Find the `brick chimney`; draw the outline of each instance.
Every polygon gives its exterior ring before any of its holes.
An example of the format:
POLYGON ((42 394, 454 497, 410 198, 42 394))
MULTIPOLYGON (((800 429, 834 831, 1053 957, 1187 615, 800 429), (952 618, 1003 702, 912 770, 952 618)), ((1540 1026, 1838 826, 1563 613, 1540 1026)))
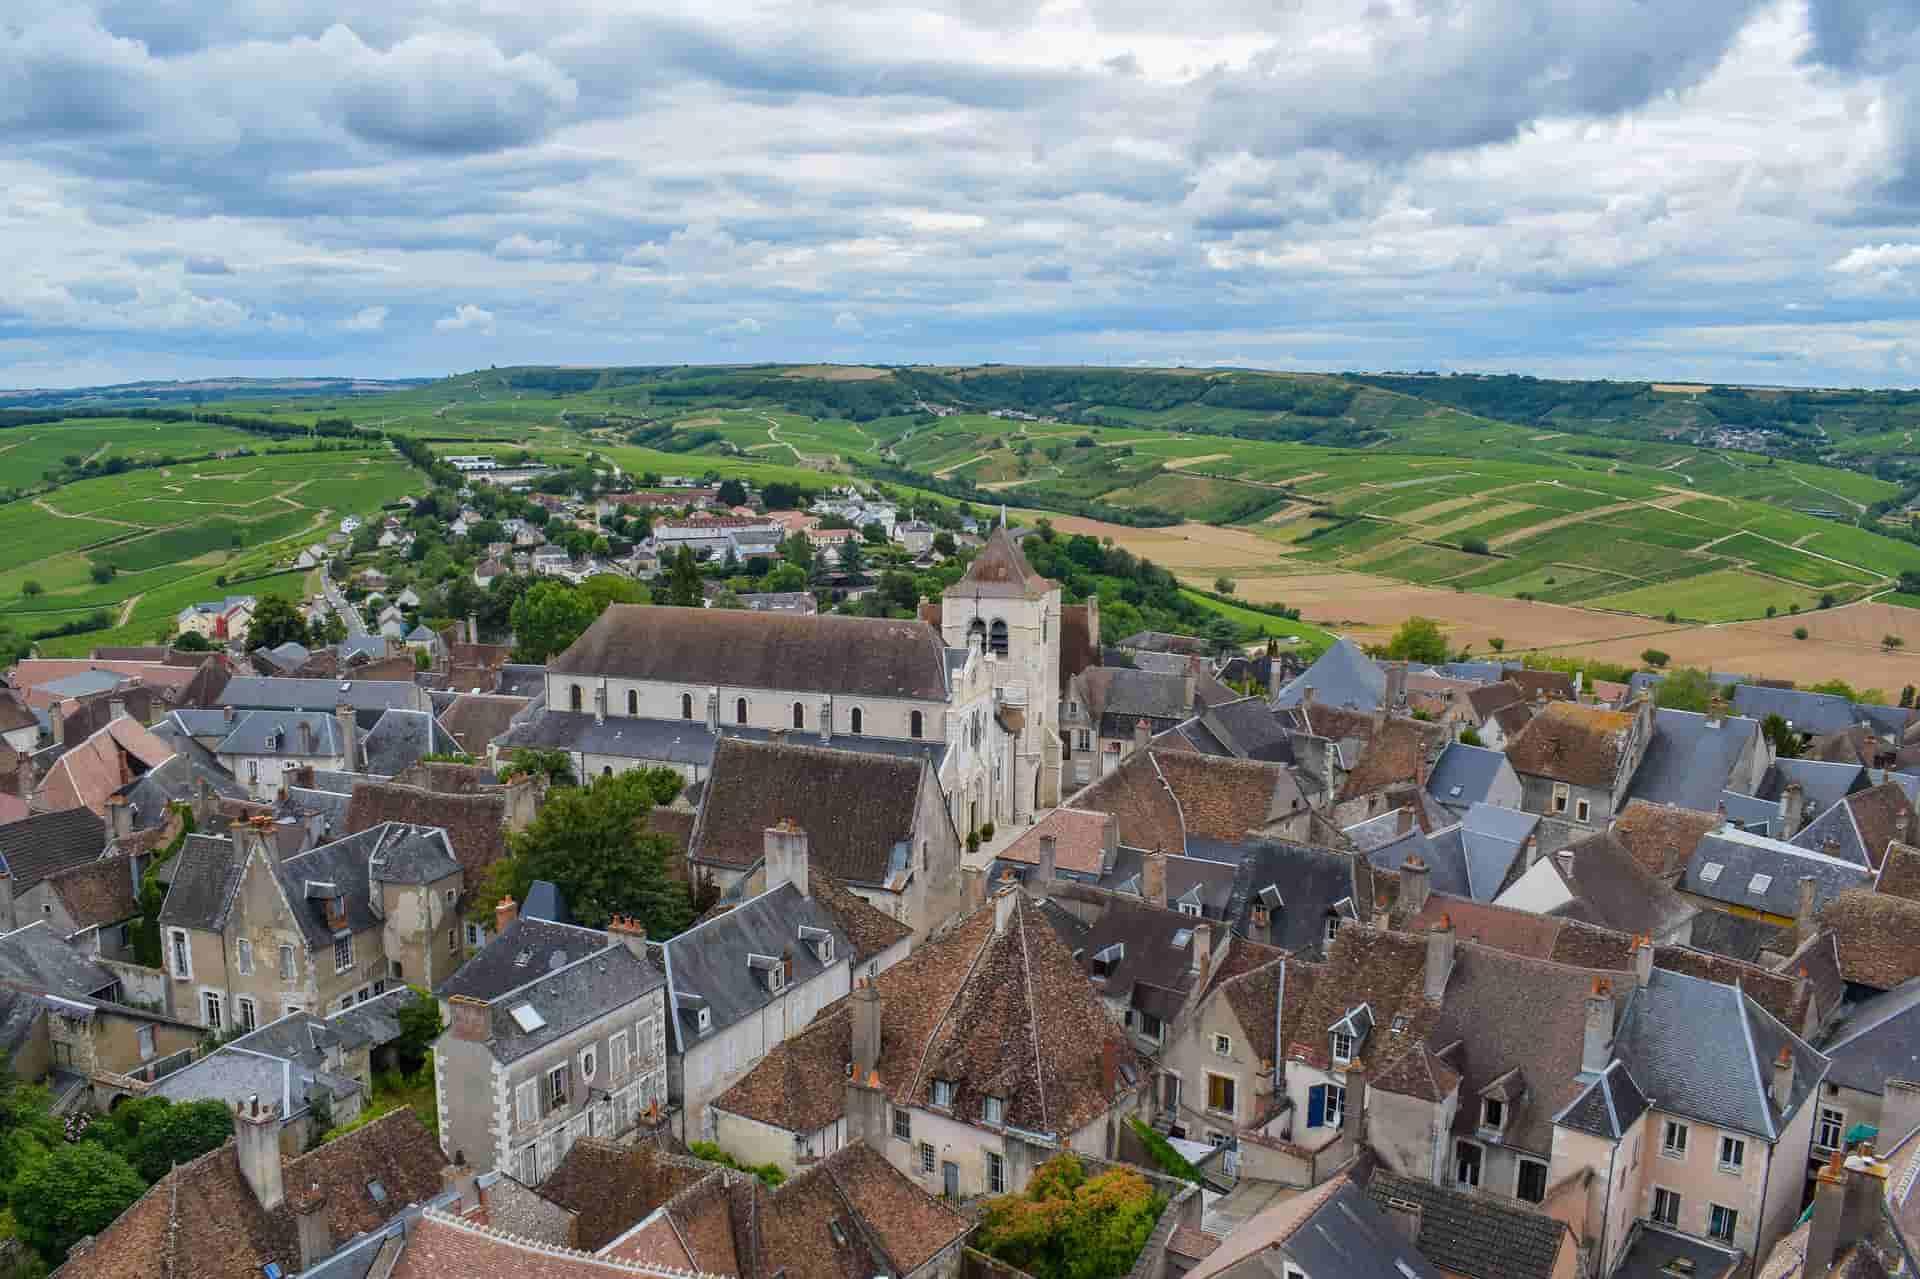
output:
POLYGON ((790 818, 785 818, 764 832, 765 889, 771 891, 783 884, 792 883, 803 897, 811 897, 809 868, 810 856, 808 835, 790 818))
POLYGON ((1206 923, 1199 923, 1192 930, 1190 969, 1197 981, 1203 982, 1210 969, 1212 958, 1212 927, 1206 923))
POLYGON ((328 1201, 326 1195, 316 1183, 293 1197, 290 1204, 295 1219, 301 1267, 303 1271, 312 1267, 332 1253, 333 1245, 331 1220, 326 1210, 328 1201))
POLYGON ((1263 905, 1256 904, 1251 908, 1248 934, 1249 940, 1262 944, 1271 945, 1272 929, 1271 911, 1263 905))
POLYGON ((1406 858, 1400 869, 1400 884, 1399 903, 1404 914, 1409 917, 1416 916, 1422 912, 1430 899, 1431 885, 1430 868, 1417 853, 1406 858))
POLYGON ((467 996, 453 995, 448 998, 450 1021, 450 1030, 454 1037, 464 1042, 485 1043, 491 1038, 491 1017, 490 1006, 484 1001, 467 996))
POLYGON ((1811 876, 1801 876, 1797 883, 1796 909, 1794 927, 1794 944, 1796 949, 1812 937, 1818 926, 1815 910, 1815 879, 1811 876))
POLYGON ((1144 859, 1141 874, 1142 898, 1150 904, 1162 908, 1166 908, 1168 900, 1166 879, 1168 866, 1168 854, 1162 850, 1156 850, 1144 859))
POLYGON ((360 756, 358 746, 358 734, 356 712, 350 704, 337 702, 334 713, 340 739, 345 771, 354 772, 359 771, 360 756))
POLYGON ((271 1212, 285 1201, 280 1144, 282 1120, 277 1106, 271 1102, 263 1105, 257 1094, 252 1094, 237 1107, 234 1124, 236 1151, 240 1169, 262 1209, 271 1212))
POLYGON ((1367 1083, 1365 1067, 1361 1060, 1356 1059, 1346 1066, 1345 1093, 1346 1097, 1341 1119, 1342 1138, 1356 1150, 1364 1139, 1367 1083))
POLYGON ((132 833, 132 807, 125 796, 116 794, 107 800, 112 837, 117 840, 125 838, 132 833))
POLYGON ((1146 749, 1149 743, 1151 726, 1145 718, 1137 719, 1133 730, 1133 750, 1138 751, 1146 749))
POLYGON ((1783 1045, 1773 1064, 1769 1094, 1775 1108, 1784 1113, 1790 1103, 1795 1077, 1795 1060, 1789 1048, 1783 1045))
POLYGON ((477 645, 479 641, 479 633, 477 615, 469 613, 466 624, 466 637, 469 644, 477 645))
POLYGON ((596 725, 604 725, 607 713, 607 690, 603 681, 594 688, 594 721, 596 725))
POLYGON ((857 1077, 864 1078, 876 1071, 881 1049, 882 1001, 877 986, 869 979, 861 979, 850 994, 852 1025, 852 1061, 857 1077))
POLYGON ((643 922, 631 916, 614 916, 608 923, 606 931, 616 941, 624 945, 627 950, 638 959, 646 960, 647 929, 643 922))
POLYGON ((519 904, 508 894, 499 900, 495 908, 495 936, 503 935, 518 918, 519 904))
POLYGON ((1043 883, 1052 881, 1056 876, 1056 838, 1050 834, 1043 834, 1038 837, 1038 860, 1037 879, 1043 883))
POLYGON ((1385 1210, 1390 1224, 1409 1248, 1417 1248, 1423 1220, 1423 1209, 1420 1204, 1404 1199, 1392 1198, 1386 1203, 1385 1210))
POLYGON ((1015 907, 1017 895, 1011 887, 1004 887, 995 891, 993 899, 994 921, 994 932, 996 936, 1005 934, 1010 923, 1015 907))
POLYGON ((1615 1012, 1611 986, 1605 977, 1595 977, 1590 994, 1586 997, 1581 1072, 1600 1074, 1611 1062, 1615 1012))
POLYGON ((1783 789, 1780 800, 1782 828, 1780 839, 1791 839, 1803 827, 1806 804, 1804 789, 1799 781, 1792 781, 1783 789))
POLYGON ((1442 999, 1454 962, 1456 938, 1450 915, 1443 914, 1441 920, 1427 933, 1424 997, 1430 1002, 1438 1002, 1442 999))

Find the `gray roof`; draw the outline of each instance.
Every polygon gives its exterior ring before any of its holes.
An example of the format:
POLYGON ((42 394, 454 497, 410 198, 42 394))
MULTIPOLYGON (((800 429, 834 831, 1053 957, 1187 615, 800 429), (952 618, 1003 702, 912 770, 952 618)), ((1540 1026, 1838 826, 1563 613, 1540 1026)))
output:
POLYGON ((1733 1273, 1733 1268, 1747 1258, 1744 1252, 1652 1224, 1643 1218, 1634 1222, 1626 1248, 1609 1279, 1673 1279, 1676 1274, 1692 1275, 1697 1279, 1721 1279, 1733 1273), (1686 1269, 1674 1269, 1675 1262, 1687 1262, 1686 1269))
POLYGON ((1158 720, 1179 720, 1187 717, 1192 709, 1186 698, 1186 676, 1117 667, 1106 673, 1106 690, 1102 720, 1102 731, 1111 737, 1124 734, 1106 730, 1124 725, 1125 734, 1131 734, 1133 721, 1141 717, 1158 720))
POLYGON ((1501 751, 1452 742, 1443 750, 1430 771, 1426 785, 1427 792, 1441 804, 1457 809, 1485 802, 1503 771, 1511 773, 1511 766, 1501 751))
POLYGON ((1877 1095, 1883 1093, 1888 1079, 1913 1079, 1920 1070, 1920 978, 1915 978, 1861 1002, 1827 1033, 1821 1049, 1833 1062, 1827 1082, 1877 1095))
POLYGON ((1539 824, 1539 815, 1483 803, 1474 803, 1459 824, 1459 840, 1463 850, 1471 894, 1476 901, 1491 901, 1500 892, 1522 849, 1539 824))
POLYGON ((1285 1239, 1282 1249, 1314 1279, 1441 1279, 1440 1271, 1411 1243, 1368 1193, 1348 1179, 1285 1239))
POLYGON ((1800 847, 1830 855, 1866 868, 1871 868, 1876 858, 1871 855, 1857 821, 1852 805, 1843 799, 1822 812, 1791 838, 1790 842, 1800 847), (1835 846, 1829 849, 1829 838, 1835 846))
POLYGON ((1895 706, 1867 703, 1855 703, 1852 708, 1857 717, 1866 721, 1881 735, 1899 737, 1910 724, 1914 713, 1911 709, 1895 706))
POLYGON ((1655 967, 1648 982, 1630 994, 1614 1048, 1638 1082, 1666 1111, 1774 1141, 1804 1101, 1813 1095, 1828 1066, 1828 1061, 1737 988, 1655 967), (1769 1095, 1774 1061, 1784 1047, 1796 1063, 1793 1082, 1785 1110, 1774 1108, 1769 1095))
POLYGON ((837 964, 849 962, 854 949, 830 912, 788 882, 698 925, 662 944, 670 983, 675 1041, 682 1053, 692 1042, 717 1034, 783 996, 773 994, 748 963, 749 955, 779 958, 791 951, 794 969, 788 987, 798 987, 837 964), (827 930, 834 938, 833 960, 823 965, 813 946, 802 944, 800 928, 827 930), (689 995, 704 1001, 711 1013, 709 1029, 702 1033, 696 1027, 689 995))
POLYGON ((171 717, 155 727, 153 732, 174 751, 172 756, 116 792, 138 807, 140 816, 135 826, 160 824, 158 815, 168 803, 192 799, 204 780, 217 797, 238 800, 250 799, 249 793, 218 760, 212 751, 203 746, 186 730, 176 725, 171 717))
POLYGON ((324 1090, 332 1099, 346 1098, 361 1090, 360 1084, 349 1076, 324 1069, 317 1070, 281 1057, 262 1055, 229 1045, 157 1081, 149 1094, 177 1102, 217 1100, 228 1104, 233 1098, 257 1095, 278 1105, 282 1117, 291 1117, 307 1110, 315 1093, 324 1090))
MULTIPOLYGON (((1421 1255, 1447 1271, 1483 1279, 1550 1279, 1563 1247, 1569 1243, 1569 1230, 1562 1222, 1519 1204, 1473 1194, 1379 1169, 1367 1187, 1374 1201, 1383 1207, 1393 1200, 1416 1203, 1421 1209, 1420 1228, 1416 1243, 1421 1255)), ((1391 1268, 1380 1271, 1381 1279, 1393 1279, 1399 1272, 1391 1268)))
POLYGON ((1399 873, 1409 858, 1416 855, 1428 865, 1431 890, 1461 897, 1472 897, 1472 885, 1460 827, 1457 823, 1428 835, 1417 828, 1404 835, 1366 851, 1369 863, 1377 869, 1399 873))
POLYGON ((1764 952, 1770 950, 1785 954, 1793 950, 1793 931, 1791 927, 1773 924, 1764 919, 1737 915, 1730 912, 1709 909, 1700 911, 1694 916, 1688 944, 1697 949, 1753 963, 1760 963, 1764 952))
POLYGON ((1712 812, 1726 788, 1741 754, 1760 734, 1757 720, 1729 715, 1716 724, 1705 714, 1663 708, 1655 711, 1653 735, 1628 790, 1628 797, 1712 812))
POLYGON ((546 667, 542 665, 505 663, 498 672, 496 692, 519 696, 533 697, 541 694, 545 691, 546 667))
POLYGON ((623 943, 615 941, 540 976, 489 1001, 492 1027, 491 1052, 501 1062, 513 1061, 619 1009, 630 1006, 664 984, 665 979, 653 961, 637 956, 623 943), (513 1013, 522 1006, 530 1006, 544 1023, 532 1031, 524 1031, 513 1013))
POLYGON ((77 808, 33 815, 0 826, 0 865, 12 879, 12 894, 17 898, 52 873, 98 860, 106 849, 107 829, 105 822, 88 808, 77 808))
POLYGON ((292 640, 273 648, 256 648, 251 656, 281 671, 293 671, 304 665, 311 657, 311 649, 292 640))
POLYGON ((1766 799, 1777 800, 1788 784, 1798 782, 1802 788, 1805 812, 1820 812, 1854 792, 1873 784, 1866 769, 1856 764, 1779 757, 1762 777, 1757 793, 1766 799))
MULTIPOLYGON (((1237 864, 1169 853, 1166 860, 1166 884, 1169 906, 1177 908, 1180 902, 1197 903, 1206 919, 1225 920, 1232 901, 1237 871, 1237 864)), ((1143 896, 1141 876, 1146 854, 1139 850, 1123 847, 1117 850, 1111 871, 1094 881, 1100 888, 1143 896)), ((995 874, 1003 864, 1018 870, 1031 870, 1025 863, 996 863, 995 874)), ((1084 876, 1058 870, 1055 877, 1083 880, 1084 876)))
POLYGON ((1720 802, 1728 820, 1743 830, 1778 838, 1784 829, 1784 817, 1779 800, 1758 798, 1731 791, 1722 791, 1720 802))
POLYGON ((299 679, 275 677, 239 676, 228 681, 220 696, 220 704, 251 709, 311 710, 331 713, 338 704, 353 705, 363 726, 372 726, 381 711, 394 707, 406 708, 422 704, 417 686, 411 682, 350 679, 299 679))
POLYGON ((287 809, 316 812, 321 816, 321 832, 329 837, 345 832, 352 795, 348 792, 290 786, 287 790, 287 809))
POLYGON ((354 1004, 351 1008, 335 1011, 327 1016, 326 1021, 341 1037, 379 1047, 398 1039, 403 1029, 399 1019, 401 1010, 422 1000, 420 994, 408 986, 396 986, 382 995, 354 1004))
POLYGON ((431 712, 396 709, 388 709, 362 740, 365 772, 378 776, 395 776, 427 755, 461 753, 461 747, 431 712))
POLYGON ((112 973, 84 957, 78 950, 56 934, 43 919, 0 935, 0 981, 11 987, 60 996, 93 996, 112 991, 118 981, 112 973))
POLYGON ((1586 1088, 1553 1119, 1556 1124, 1613 1140, 1621 1138, 1651 1105, 1623 1063, 1616 1059, 1588 1082, 1586 1088))
POLYGON ((1732 705, 1738 714, 1760 720, 1771 714, 1777 714, 1797 732, 1805 734, 1823 734, 1841 731, 1854 725, 1861 719, 1848 699, 1835 695, 1741 683, 1734 691, 1732 705))
POLYGON ((387 657, 387 642, 385 637, 376 635, 360 635, 346 637, 336 646, 337 660, 343 664, 354 656, 364 656, 376 660, 387 657))
MULTIPOLYGON (((759 742, 772 742, 775 736, 768 730, 723 725, 720 735, 710 732, 704 720, 654 720, 611 716, 597 724, 592 713, 548 709, 519 723, 497 740, 502 752, 526 747, 709 767, 719 736, 759 742)), ((947 751, 944 740, 900 740, 836 733, 829 742, 816 734, 786 733, 781 740, 790 745, 829 746, 833 749, 905 757, 926 757, 937 772, 947 751)))
POLYGON ((1291 734, 1287 725, 1276 715, 1264 698, 1256 696, 1220 703, 1211 707, 1190 723, 1200 727, 1228 754, 1242 758, 1284 763, 1295 762, 1291 734))
POLYGON ((547 880, 533 880, 520 907, 521 916, 561 923, 570 923, 574 922, 564 896, 556 885, 547 880))
POLYGON ((1300 675, 1286 684, 1275 697, 1275 706, 1289 708, 1300 703, 1308 689, 1312 688, 1317 704, 1371 710, 1377 707, 1385 695, 1386 683, 1384 671, 1351 640, 1342 638, 1300 675))
POLYGON ((1497 682, 1504 678, 1506 670, 1504 664, 1492 662, 1449 662, 1440 664, 1432 668, 1435 673, 1449 678, 1469 680, 1483 684, 1497 682))
POLYGON ((1396 808, 1342 829, 1342 833, 1360 850, 1370 852, 1397 842, 1410 832, 1402 828, 1411 817, 1406 809, 1396 808))
POLYGON ((1357 857, 1336 851, 1277 841, 1263 841, 1243 850, 1227 915, 1235 930, 1245 937, 1254 905, 1261 904, 1263 892, 1270 889, 1279 895, 1282 904, 1271 907, 1271 944, 1293 952, 1319 954, 1325 943, 1326 918, 1337 909, 1348 918, 1353 917, 1357 857))
POLYGON ((38 687, 41 692, 59 697, 81 697, 117 689, 124 683, 133 683, 130 677, 103 670, 88 670, 45 682, 38 687))
POLYGON ((1816 909, 1841 892, 1867 883, 1873 877, 1870 868, 1764 836, 1724 827, 1704 835, 1685 864, 1679 885, 1683 890, 1710 899, 1786 917, 1794 917, 1798 908, 1798 880, 1803 876, 1813 877, 1816 909))
POLYGON ((46 1007, 45 1002, 37 996, 25 992, 0 988, 0 1052, 15 1053, 27 1040, 46 1007))
POLYGON ((331 712, 268 710, 252 710, 239 715, 231 729, 214 749, 217 755, 266 756, 318 758, 339 756, 345 751, 338 724, 331 712), (303 725, 312 742, 309 749, 302 732, 303 725))
POLYGON ((441 997, 460 996, 491 1001, 547 972, 604 949, 611 939, 604 931, 522 914, 509 927, 487 943, 439 986, 435 993, 441 997))
POLYGON ((158 919, 162 925, 219 932, 224 928, 239 881, 241 866, 230 838, 191 833, 171 863, 171 881, 158 919))

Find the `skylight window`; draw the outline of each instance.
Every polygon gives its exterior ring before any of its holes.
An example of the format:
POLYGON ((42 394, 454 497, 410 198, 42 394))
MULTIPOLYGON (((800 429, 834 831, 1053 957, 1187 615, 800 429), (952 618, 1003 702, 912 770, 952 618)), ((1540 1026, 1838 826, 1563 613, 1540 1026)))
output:
POLYGON ((1764 894, 1768 890, 1773 878, 1770 874, 1759 873, 1752 876, 1749 886, 1749 893, 1756 895, 1764 894))
POLYGON ((545 1018, 529 1004, 523 1004, 514 1007, 511 1011, 512 1017, 523 1032, 532 1033, 547 1025, 545 1018))
POLYGON ((1703 867, 1700 876, 1703 883, 1716 883, 1723 868, 1722 864, 1710 862, 1703 867))
POLYGON ((1191 942, 1194 930, 1182 928, 1175 933, 1172 940, 1172 946, 1177 949, 1184 948, 1191 942))
POLYGON ((369 1194, 375 1204, 384 1204, 387 1199, 387 1191, 382 1182, 376 1179, 368 1182, 366 1187, 369 1194))

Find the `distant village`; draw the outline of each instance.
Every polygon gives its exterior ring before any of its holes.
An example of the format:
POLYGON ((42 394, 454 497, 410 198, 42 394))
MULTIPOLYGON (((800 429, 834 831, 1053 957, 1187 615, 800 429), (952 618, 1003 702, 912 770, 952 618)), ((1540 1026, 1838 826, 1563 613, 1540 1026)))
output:
POLYGON ((242 591, 185 608, 168 643, 17 662, 0 697, 0 1048, 78 1143, 131 1102, 219 1103, 232 1127, 43 1261, 60 1276, 566 1277, 1264 1279, 1782 1279, 1911 1274, 1920 1206, 1920 713, 1713 671, 1704 711, 1661 706, 1661 672, 1614 684, 1503 661, 1389 662, 1343 639, 1308 664, 1282 649, 1151 630, 1103 638, 1100 597, 1076 604, 1030 563, 1031 530, 848 486, 789 507, 739 484, 666 477, 546 492, 552 468, 449 457, 459 501, 346 520, 296 559, 323 585, 295 606, 312 642, 259 643, 272 601, 242 591), (637 774, 665 784, 635 818, 654 860, 631 869, 693 905, 685 927, 651 929, 611 880, 505 882, 529 847, 637 774), (683 560, 706 566, 696 603, 609 602, 567 645, 531 663, 483 609, 514 579, 663 584, 683 560), (865 554, 953 573, 911 616, 859 615, 865 554), (746 591, 800 538, 811 553, 802 586, 746 591))

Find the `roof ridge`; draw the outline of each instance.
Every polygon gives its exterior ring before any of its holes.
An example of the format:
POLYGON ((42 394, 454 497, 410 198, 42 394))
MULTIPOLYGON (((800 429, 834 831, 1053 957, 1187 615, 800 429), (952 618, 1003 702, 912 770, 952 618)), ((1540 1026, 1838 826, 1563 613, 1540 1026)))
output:
POLYGON ((1051 1131, 1046 1125, 1048 1118, 1045 1071, 1038 1030, 1039 1011, 1034 1005, 1031 956, 1026 943, 1026 912, 1020 908, 1025 899, 1023 894, 1016 897, 1011 912, 1018 927, 1022 964, 1022 975, 1028 1012, 1030 1033, 1033 1041, 1036 1089, 1038 1094, 1043 1131, 1051 1131))
MULTIPOLYGON (((979 967, 981 959, 990 948, 997 933, 990 929, 969 963, 966 974, 956 986, 940 1016, 935 1022, 924 1043, 911 1082, 910 1096, 916 1096, 934 1046, 962 993, 967 989, 979 967)), ((991 898, 967 917, 992 909, 991 898)))

